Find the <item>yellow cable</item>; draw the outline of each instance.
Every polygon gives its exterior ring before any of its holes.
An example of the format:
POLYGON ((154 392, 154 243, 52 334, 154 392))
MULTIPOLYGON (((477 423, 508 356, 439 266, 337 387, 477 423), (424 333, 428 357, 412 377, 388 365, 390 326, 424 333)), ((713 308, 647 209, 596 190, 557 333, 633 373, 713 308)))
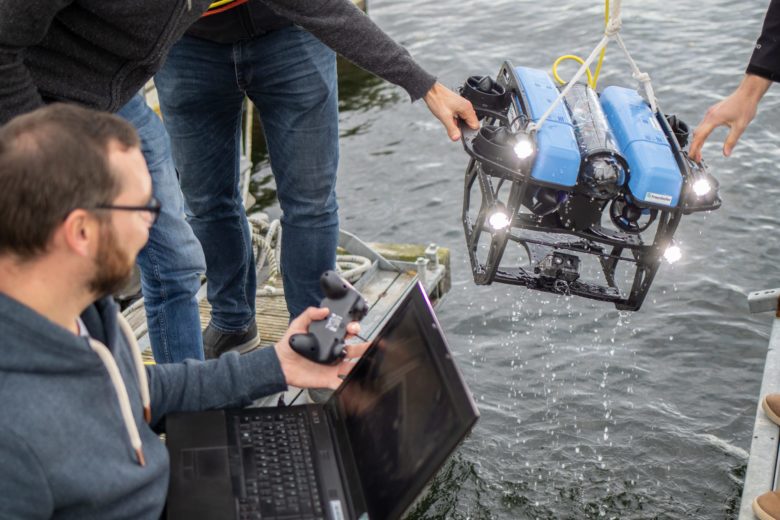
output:
MULTIPOLYGON (((572 60, 584 65, 584 61, 581 57, 574 55, 570 54, 568 55, 563 55, 557 58, 553 64, 552 68, 552 72, 555 80, 560 84, 564 84, 567 82, 558 75, 557 68, 560 63, 567 60, 572 60)), ((592 87, 594 83, 592 74, 589 68, 585 70, 588 80, 588 84, 592 87)))
MULTIPOLYGON (((562 62, 568 60, 572 60, 584 65, 584 60, 578 56, 569 54, 561 56, 554 61, 552 68, 553 78, 560 84, 565 84, 566 82, 559 75, 557 71, 558 65, 562 62)), ((586 71, 589 86, 595 90, 597 85, 598 79, 606 51, 606 45, 601 51, 596 65, 595 74, 592 74, 589 68, 586 71)), ((605 0, 605 28, 609 21, 609 0, 605 0)))
POLYGON ((213 9, 230 3, 234 1, 235 0, 218 0, 210 4, 208 9, 213 9))

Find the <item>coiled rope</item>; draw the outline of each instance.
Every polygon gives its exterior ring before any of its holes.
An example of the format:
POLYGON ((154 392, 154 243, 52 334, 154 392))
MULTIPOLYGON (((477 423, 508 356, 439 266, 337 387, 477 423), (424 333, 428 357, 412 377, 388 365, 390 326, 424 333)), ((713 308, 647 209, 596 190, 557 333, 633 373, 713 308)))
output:
MULTIPOLYGON (((276 219, 270 222, 268 215, 261 212, 248 217, 252 230, 252 239, 254 252, 257 259, 256 266, 258 276, 266 266, 268 275, 264 285, 257 288, 257 296, 278 296, 284 294, 283 289, 277 286, 279 277, 281 273, 281 266, 279 260, 281 256, 282 230, 280 221, 276 219)), ((359 278, 371 268, 372 264, 371 260, 363 256, 347 254, 339 254, 336 260, 336 268, 343 278, 352 283, 356 282, 359 278)))

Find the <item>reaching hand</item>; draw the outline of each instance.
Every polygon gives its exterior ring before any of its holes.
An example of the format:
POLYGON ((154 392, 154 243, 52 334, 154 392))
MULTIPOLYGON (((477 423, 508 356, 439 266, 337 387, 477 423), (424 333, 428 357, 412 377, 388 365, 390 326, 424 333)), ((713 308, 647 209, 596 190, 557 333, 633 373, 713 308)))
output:
POLYGON ((470 102, 438 82, 437 81, 423 98, 429 109, 434 116, 442 122, 451 140, 456 141, 460 139, 461 135, 457 122, 458 119, 463 119, 469 127, 475 130, 479 128, 479 122, 475 112, 470 102))
MULTIPOLYGON (((335 389, 341 384, 341 378, 347 374, 354 366, 354 358, 361 357, 368 347, 370 343, 347 344, 345 348, 346 354, 345 358, 336 365, 325 365, 313 362, 293 351, 289 344, 290 337, 294 334, 308 332, 309 325, 314 321, 325 319, 329 313, 328 308, 321 308, 309 307, 298 317, 292 321, 284 336, 275 344, 274 348, 278 357, 288 385, 303 388, 326 388, 335 389)), ((359 326, 357 322, 353 322, 347 325, 347 338, 359 333, 359 326)))
POLYGON ((723 150, 724 156, 730 156, 737 142, 756 114, 758 104, 764 94, 771 84, 770 80, 754 75, 746 75, 739 87, 728 97, 712 106, 708 109, 703 120, 695 130, 689 153, 690 157, 697 162, 701 161, 701 150, 704 143, 714 129, 720 126, 726 126, 730 128, 728 135, 724 143, 723 150))

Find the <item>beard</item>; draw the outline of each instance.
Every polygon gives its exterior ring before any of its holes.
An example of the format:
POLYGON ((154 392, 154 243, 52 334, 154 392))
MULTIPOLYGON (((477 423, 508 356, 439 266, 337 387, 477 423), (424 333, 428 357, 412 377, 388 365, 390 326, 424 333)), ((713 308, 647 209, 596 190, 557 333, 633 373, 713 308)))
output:
POLYGON ((95 260, 96 271, 94 276, 89 282, 89 288, 101 298, 115 293, 122 289, 127 283, 131 276, 134 262, 120 247, 112 225, 109 223, 102 225, 101 240, 98 246, 97 256, 95 260))

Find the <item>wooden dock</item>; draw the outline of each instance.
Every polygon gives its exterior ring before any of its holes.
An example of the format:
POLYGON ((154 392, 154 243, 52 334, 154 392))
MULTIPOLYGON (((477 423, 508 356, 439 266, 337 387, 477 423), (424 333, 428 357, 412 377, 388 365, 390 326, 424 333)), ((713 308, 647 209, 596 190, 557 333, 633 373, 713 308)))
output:
MULTIPOLYGON (((355 236, 341 231, 340 244, 340 253, 360 256, 368 259, 372 266, 353 284, 369 302, 369 312, 361 322, 362 336, 370 340, 378 332, 410 285, 421 281, 433 302, 437 302, 450 288, 449 250, 432 245, 364 243, 355 236)), ((262 344, 273 344, 283 335, 287 328, 289 320, 280 275, 271 281, 259 279, 258 285, 260 289, 256 298, 256 318, 262 344)), ((143 300, 138 300, 123 312, 135 332, 146 362, 153 363, 147 329, 143 300)), ((211 309, 206 297, 207 284, 205 282, 198 293, 202 329, 208 324, 211 309)))

